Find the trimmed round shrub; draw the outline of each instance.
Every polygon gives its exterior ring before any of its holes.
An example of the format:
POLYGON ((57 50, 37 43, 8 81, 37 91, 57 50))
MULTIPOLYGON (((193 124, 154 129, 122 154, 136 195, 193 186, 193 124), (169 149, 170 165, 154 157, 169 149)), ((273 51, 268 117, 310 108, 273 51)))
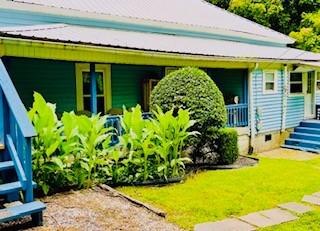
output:
POLYGON ((151 109, 155 109, 157 104, 163 111, 168 111, 175 107, 176 111, 180 108, 185 109, 189 109, 191 113, 191 119, 196 120, 197 122, 194 129, 204 134, 208 128, 211 127, 220 128, 225 126, 226 122, 226 112, 224 99, 222 94, 212 79, 203 71, 199 69, 190 67, 186 67, 170 73, 160 81, 151 93, 151 109))
POLYGON ((238 135, 236 130, 231 128, 223 128, 218 131, 217 150, 218 155, 219 153, 219 159, 218 163, 221 164, 226 165, 233 164, 237 159, 239 155, 238 142, 238 135))

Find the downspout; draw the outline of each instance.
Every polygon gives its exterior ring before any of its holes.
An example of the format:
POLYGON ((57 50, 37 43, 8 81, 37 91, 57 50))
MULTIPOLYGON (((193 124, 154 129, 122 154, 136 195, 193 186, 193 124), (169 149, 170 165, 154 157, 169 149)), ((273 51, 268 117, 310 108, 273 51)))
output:
POLYGON ((286 124, 287 106, 288 88, 288 67, 286 64, 284 67, 284 78, 282 98, 282 117, 281 132, 284 132, 286 128, 286 124))
POLYGON ((251 70, 250 69, 248 78, 249 77, 248 85, 249 91, 249 108, 250 126, 250 141, 249 154, 252 154, 254 151, 254 140, 256 135, 255 120, 254 102, 253 95, 253 72, 258 69, 259 65, 258 63, 255 63, 255 65, 254 69, 251 70))

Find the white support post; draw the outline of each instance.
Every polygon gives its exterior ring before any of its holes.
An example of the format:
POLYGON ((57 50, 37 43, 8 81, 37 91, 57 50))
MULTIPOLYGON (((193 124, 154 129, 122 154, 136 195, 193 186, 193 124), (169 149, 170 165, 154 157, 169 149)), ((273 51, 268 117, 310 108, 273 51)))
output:
POLYGON ((282 117, 281 132, 284 132, 286 128, 286 122, 287 110, 287 106, 288 88, 288 83, 289 79, 288 72, 288 67, 286 64, 284 67, 284 77, 283 84, 282 101, 282 117))
POLYGON ((254 72, 257 68, 258 70, 258 64, 255 64, 255 65, 254 69, 250 69, 249 71, 248 80, 249 100, 249 112, 250 130, 250 150, 251 148, 253 152, 254 150, 254 140, 256 135, 255 120, 254 102, 253 95, 253 70, 254 72))

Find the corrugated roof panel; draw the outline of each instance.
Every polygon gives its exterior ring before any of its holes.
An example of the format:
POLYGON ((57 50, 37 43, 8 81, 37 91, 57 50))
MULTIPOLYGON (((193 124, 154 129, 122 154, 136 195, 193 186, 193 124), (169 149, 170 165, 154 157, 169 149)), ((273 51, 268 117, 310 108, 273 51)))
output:
POLYGON ((202 0, 89 0, 91 1, 83 0, 14 0, 14 2, 21 2, 58 8, 71 9, 86 12, 133 18, 163 22, 212 28, 257 35, 264 37, 273 38, 276 42, 283 43, 293 43, 293 39, 287 36, 263 26, 219 8, 202 0))
POLYGON ((29 26, 5 28, 0 28, 0 33, 3 36, 13 36, 33 39, 48 40, 72 43, 78 43, 89 44, 112 47, 117 47, 144 50, 196 55, 205 55, 219 57, 230 57, 234 58, 259 59, 294 60, 320 60, 320 54, 313 53, 291 48, 274 47, 248 44, 237 42, 197 38, 181 36, 138 32, 109 29, 86 27, 62 24, 48 24, 50 25, 29 26))

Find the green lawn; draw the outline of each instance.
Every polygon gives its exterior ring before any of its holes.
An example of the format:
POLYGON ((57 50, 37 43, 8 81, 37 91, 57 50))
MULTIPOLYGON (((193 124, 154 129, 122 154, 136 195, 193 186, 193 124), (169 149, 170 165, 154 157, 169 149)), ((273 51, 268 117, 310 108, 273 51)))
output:
MULTIPOLYGON (((192 230, 195 224, 204 222, 220 220, 233 215, 242 215, 260 210, 272 208, 281 203, 293 201, 300 201, 304 194, 310 194, 314 192, 320 191, 320 159, 316 159, 308 161, 296 161, 290 160, 261 158, 259 165, 255 167, 233 170, 207 171, 199 173, 188 178, 186 182, 163 187, 127 187, 117 188, 121 191, 135 198, 153 205, 164 210, 168 213, 168 220, 177 224, 186 229, 192 230)), ((320 209, 305 215, 298 221, 271 228, 274 230, 320 230, 320 209)))

